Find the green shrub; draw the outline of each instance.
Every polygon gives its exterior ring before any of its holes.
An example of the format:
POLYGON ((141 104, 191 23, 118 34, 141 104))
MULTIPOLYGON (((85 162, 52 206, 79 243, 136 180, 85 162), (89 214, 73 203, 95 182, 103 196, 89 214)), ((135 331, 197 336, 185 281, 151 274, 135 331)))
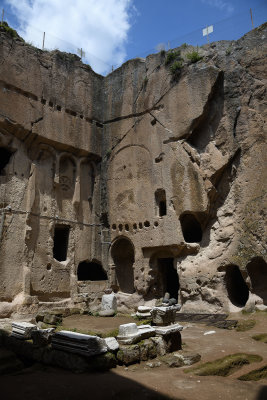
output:
POLYGON ((180 47, 182 48, 180 49, 185 49, 189 46, 188 45, 187 43, 183 43, 180 47))
POLYGON ((181 61, 176 61, 170 66, 170 70, 173 75, 175 75, 179 72, 180 72, 181 69, 183 65, 181 61))
POLYGON ((230 55, 232 50, 231 46, 229 46, 226 51, 226 55, 229 56, 230 55))
POLYGON ((171 63, 180 56, 180 51, 178 50, 176 51, 171 51, 167 53, 167 56, 165 60, 165 65, 169 65, 171 63))
POLYGON ((200 55, 198 51, 197 50, 193 50, 192 52, 186 54, 186 57, 192 62, 190 63, 195 63, 202 59, 204 57, 200 56, 200 55))

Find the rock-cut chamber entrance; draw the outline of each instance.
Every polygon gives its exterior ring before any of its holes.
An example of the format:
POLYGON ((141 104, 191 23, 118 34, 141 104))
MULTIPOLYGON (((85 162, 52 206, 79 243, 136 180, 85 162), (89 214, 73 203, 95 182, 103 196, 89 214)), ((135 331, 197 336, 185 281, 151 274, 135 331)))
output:
POLYGON ((122 292, 130 294, 134 293, 134 273, 133 266, 135 258, 134 257, 134 248, 132 244, 128 239, 124 238, 119 238, 121 239, 116 240, 111 249, 111 254, 115 267, 116 278, 118 286, 118 289, 122 292))
POLYGON ((157 261, 159 273, 159 282, 160 290, 162 297, 167 292, 169 293, 171 298, 175 298, 177 301, 178 299, 179 283, 179 279, 178 274, 175 268, 174 267, 174 258, 158 258, 157 261))

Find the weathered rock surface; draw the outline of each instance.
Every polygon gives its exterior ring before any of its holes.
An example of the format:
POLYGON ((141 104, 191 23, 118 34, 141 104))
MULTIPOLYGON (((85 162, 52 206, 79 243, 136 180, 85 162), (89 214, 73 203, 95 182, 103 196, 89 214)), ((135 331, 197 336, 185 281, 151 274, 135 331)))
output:
MULTIPOLYGON (((99 309, 103 293, 108 286, 117 292, 118 310, 136 310, 139 305, 154 306, 167 292, 181 303, 183 312, 200 313, 215 313, 241 310, 248 301, 256 306, 267 306, 266 223, 266 81, 267 28, 265 24, 236 41, 224 41, 204 46, 199 50, 203 58, 195 64, 185 61, 179 76, 174 79, 162 53, 129 61, 105 78, 96 74, 76 57, 55 51, 50 53, 32 48, 19 38, 12 38, 0 27, 0 202, 1 222, 0 240, 0 316, 35 314, 57 306, 99 309)), ((185 53, 192 51, 190 47, 180 52, 186 61, 185 53)))

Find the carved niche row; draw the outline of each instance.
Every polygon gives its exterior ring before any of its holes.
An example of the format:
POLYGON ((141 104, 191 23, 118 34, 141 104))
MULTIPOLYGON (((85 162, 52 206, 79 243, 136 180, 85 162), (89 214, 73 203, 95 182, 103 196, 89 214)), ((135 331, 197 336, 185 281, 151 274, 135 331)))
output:
POLYGON ((93 196, 96 172, 95 162, 86 157, 77 157, 70 153, 56 150, 52 147, 45 144, 41 144, 36 154, 35 160, 33 162, 36 166, 39 172, 38 175, 39 187, 41 187, 41 191, 50 192, 55 188, 59 188, 61 199, 72 199, 73 204, 78 203, 85 200, 91 202, 93 196))

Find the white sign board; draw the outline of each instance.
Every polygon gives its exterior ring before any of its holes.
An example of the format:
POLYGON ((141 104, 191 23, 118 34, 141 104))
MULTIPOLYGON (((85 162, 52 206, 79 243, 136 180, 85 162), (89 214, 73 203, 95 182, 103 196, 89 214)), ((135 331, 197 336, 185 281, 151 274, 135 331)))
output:
POLYGON ((209 34, 213 32, 213 25, 211 25, 207 27, 202 30, 203 32, 203 36, 209 35, 209 34))

